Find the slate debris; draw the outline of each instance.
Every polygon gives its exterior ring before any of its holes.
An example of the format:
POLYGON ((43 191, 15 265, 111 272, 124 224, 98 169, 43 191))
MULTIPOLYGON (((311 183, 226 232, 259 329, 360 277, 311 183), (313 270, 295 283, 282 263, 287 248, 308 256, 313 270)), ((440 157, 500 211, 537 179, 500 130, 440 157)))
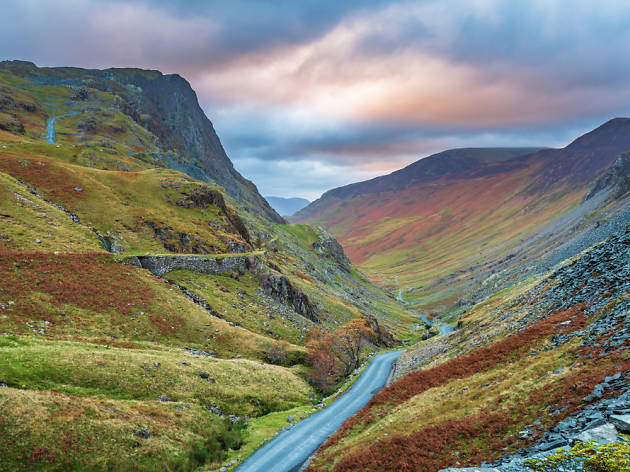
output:
POLYGON ((630 415, 626 414, 630 409, 630 369, 604 378, 602 382, 594 387, 593 392, 583 400, 594 402, 566 418, 544 434, 543 438, 536 444, 528 448, 520 450, 513 454, 508 454, 490 465, 502 472, 531 472, 531 469, 524 467, 524 461, 539 458, 554 452, 558 448, 571 446, 578 442, 587 442, 593 440, 603 444, 618 440, 618 433, 630 432, 630 415), (620 392, 620 396, 601 398, 601 396, 610 392, 620 392))
POLYGON ((152 435, 150 431, 146 429, 137 429, 135 433, 136 436, 141 438, 144 439, 149 439, 152 435))
MULTIPOLYGON (((549 276, 543 293, 536 287, 516 300, 515 305, 527 302, 531 308, 529 313, 511 327, 516 331, 532 324, 552 312, 570 308, 580 303, 585 305, 585 314, 591 319, 585 328, 578 331, 555 336, 552 340, 552 346, 543 347, 538 352, 552 348, 580 338, 582 346, 590 348, 601 356, 617 351, 627 350, 630 342, 630 300, 625 296, 630 290, 630 226, 626 225, 618 232, 574 261, 557 269, 549 276)), ((602 443, 620 440, 618 434, 630 431, 630 370, 605 377, 594 387, 591 393, 583 398, 584 407, 546 432, 536 444, 504 456, 488 466, 502 472, 532 472, 523 463, 528 460, 538 459, 553 453, 559 448, 568 448, 577 442, 586 442, 592 440, 602 443)), ((539 420, 520 433, 521 440, 529 437, 529 429, 541 425, 539 420)), ((573 464, 569 470, 583 470, 579 464, 573 464)), ((562 409, 556 409, 551 415, 559 414, 562 409)), ((451 471, 471 469, 445 469, 451 471)))

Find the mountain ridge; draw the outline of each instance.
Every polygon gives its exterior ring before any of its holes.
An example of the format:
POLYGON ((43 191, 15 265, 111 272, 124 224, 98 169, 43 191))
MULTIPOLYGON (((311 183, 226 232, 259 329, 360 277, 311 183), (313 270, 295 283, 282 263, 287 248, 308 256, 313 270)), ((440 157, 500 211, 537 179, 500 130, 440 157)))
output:
POLYGON ((167 166, 181 170, 198 179, 215 182, 222 186, 243 205, 252 205, 273 222, 283 222, 282 218, 273 210, 259 193, 254 184, 245 178, 236 170, 228 157, 212 124, 199 105, 196 94, 188 82, 178 74, 164 74, 159 71, 130 68, 86 69, 71 67, 53 67, 39 68, 33 62, 19 61, 1 61, 0 68, 26 79, 39 80, 44 85, 62 85, 83 88, 88 87, 112 93, 122 100, 114 105, 133 120, 153 133, 166 153, 161 156, 167 166))
POLYGON ((326 192, 322 197, 289 219, 294 222, 306 222, 324 227, 340 240, 351 259, 377 281, 394 288, 397 279, 408 300, 431 313, 459 313, 459 299, 487 277, 514 264, 521 265, 568 240, 574 231, 585 231, 598 222, 595 218, 606 219, 620 211, 624 204, 594 199, 584 203, 584 197, 597 179, 606 173, 620 154, 630 149, 630 118, 614 118, 573 141, 564 148, 501 155, 474 159, 464 154, 490 152, 482 149, 449 150, 418 161, 392 174, 326 192))
POLYGON ((294 197, 288 197, 290 198, 283 197, 267 196, 265 197, 272 207, 280 214, 287 217, 292 215, 306 206, 312 202, 304 198, 294 197))

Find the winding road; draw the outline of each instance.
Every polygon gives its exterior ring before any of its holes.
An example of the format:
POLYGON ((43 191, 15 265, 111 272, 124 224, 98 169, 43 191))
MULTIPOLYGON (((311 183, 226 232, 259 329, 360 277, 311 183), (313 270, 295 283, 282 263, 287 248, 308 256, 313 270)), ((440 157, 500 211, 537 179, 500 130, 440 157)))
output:
POLYGON ((50 144, 56 144, 55 125, 56 120, 64 117, 77 115, 79 113, 74 111, 65 114, 48 118, 47 122, 47 126, 46 141, 50 144))
POLYGON ((341 426, 344 421, 368 403, 371 397, 383 388, 391 371, 393 363, 403 351, 396 351, 376 355, 362 374, 355 382, 348 391, 326 408, 301 421, 291 428, 281 433, 257 451, 236 468, 236 472, 288 472, 297 470, 322 443, 341 426))
MULTIPOLYGON (((432 322, 426 315, 407 308, 407 310, 415 314, 425 323, 430 327, 436 326, 436 323, 432 322)), ((453 326, 441 323, 437 323, 437 327, 441 335, 442 334, 446 334, 450 333, 455 330, 453 326)), ((409 302, 404 300, 402 296, 403 290, 399 289, 396 299, 406 305, 409 305, 409 302)))

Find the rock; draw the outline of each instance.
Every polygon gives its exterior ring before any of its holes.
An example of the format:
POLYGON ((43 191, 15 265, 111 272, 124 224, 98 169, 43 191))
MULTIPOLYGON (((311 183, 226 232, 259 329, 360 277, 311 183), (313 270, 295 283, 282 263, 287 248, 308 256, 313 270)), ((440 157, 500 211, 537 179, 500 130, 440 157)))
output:
POLYGON ((600 443, 607 444, 605 443, 613 442, 617 440, 617 431, 614 426, 610 422, 595 428, 589 429, 571 438, 575 441, 586 443, 594 440, 600 443))
POLYGON ((611 383, 621 378, 621 374, 620 373, 616 373, 616 374, 604 378, 604 382, 607 383, 611 383))
POLYGON ((160 367, 161 364, 158 362, 154 362, 154 367, 160 367))
POLYGON ((152 435, 150 431, 146 429, 137 429, 135 433, 136 436, 141 438, 146 439, 150 438, 152 435))
POLYGON ((83 188, 79 187, 74 187, 73 191, 74 190, 76 192, 83 192, 83 188))
POLYGON ((313 248, 328 257, 334 260, 341 269, 348 273, 351 273, 351 264, 349 258, 345 253, 341 244, 333 237, 327 233, 320 236, 320 241, 312 244, 313 248))
POLYGON ((162 395, 156 399, 159 401, 162 402, 170 402, 174 401, 168 396, 166 395, 162 395))
POLYGON ((175 270, 188 270, 204 274, 221 275, 246 267, 247 256, 227 256, 220 258, 213 257, 181 256, 176 255, 160 256, 141 255, 139 256, 134 256, 140 265, 158 277, 175 270))
POLYGON ((205 372, 199 372, 198 376, 199 375, 202 379, 207 379, 209 378, 209 374, 205 372))
POLYGON ((294 420, 294 416, 291 415, 287 417, 287 422, 292 423, 294 420))
POLYGON ((625 415, 611 415, 608 420, 620 431, 624 433, 630 433, 630 413, 625 415))
POLYGON ((540 452, 556 449, 564 446, 568 444, 568 441, 563 439, 557 439, 550 442, 548 442, 540 444, 536 447, 538 451, 542 451, 540 452))
POLYGON ((40 242, 41 244, 41 240, 38 238, 36 238, 35 241, 35 243, 39 244, 40 242))
POLYGON ((315 394, 313 392, 309 392, 308 394, 308 398, 310 399, 314 399, 315 398, 315 394))
POLYGON ((8 387, 8 384, 6 382, 2 381, 0 381, 0 387, 8 387))
POLYGON ((278 301, 289 305, 299 314, 317 323, 321 323, 317 315, 319 311, 317 307, 309 298, 305 293, 293 286, 288 278, 284 276, 280 276, 270 273, 263 273, 260 277, 260 281, 261 287, 265 293, 278 301))

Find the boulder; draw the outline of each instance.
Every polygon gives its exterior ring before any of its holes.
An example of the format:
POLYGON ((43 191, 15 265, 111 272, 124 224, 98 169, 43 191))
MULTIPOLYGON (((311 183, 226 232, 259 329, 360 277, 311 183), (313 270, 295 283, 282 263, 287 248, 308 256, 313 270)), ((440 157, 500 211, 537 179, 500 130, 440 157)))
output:
POLYGON ((611 415, 608 420, 620 431, 624 433, 630 433, 630 414, 623 415, 611 415))
POLYGON ((617 431, 611 422, 606 424, 584 431, 572 438, 573 441, 587 443, 594 440, 599 443, 606 444, 617 440, 617 431))
POLYGON ((152 435, 150 431, 146 429, 137 429, 135 433, 136 436, 141 438, 146 439, 150 438, 152 435))

